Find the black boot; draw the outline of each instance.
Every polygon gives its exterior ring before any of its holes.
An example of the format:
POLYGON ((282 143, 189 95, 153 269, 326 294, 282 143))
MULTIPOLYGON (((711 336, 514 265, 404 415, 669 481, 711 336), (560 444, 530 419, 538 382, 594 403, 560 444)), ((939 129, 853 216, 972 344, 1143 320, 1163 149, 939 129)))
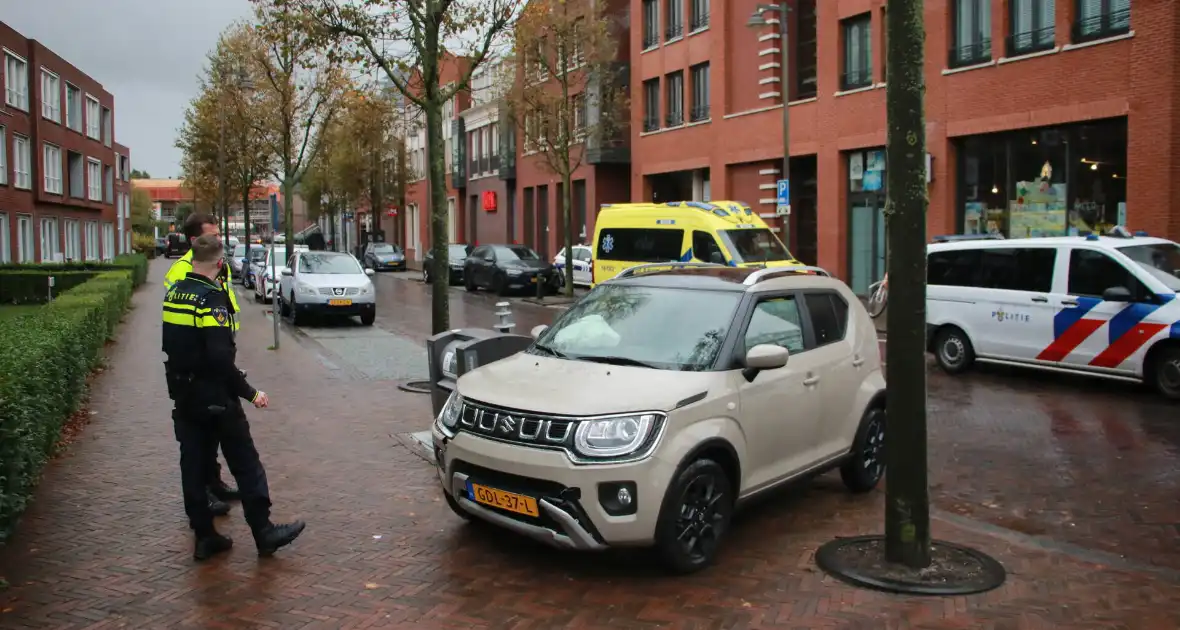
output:
POLYGON ((216 498, 222 501, 235 501, 240 500, 241 496, 239 491, 220 480, 210 485, 209 490, 216 498))
POLYGON ((224 516, 228 514, 230 510, 230 505, 224 501, 220 500, 210 492, 208 495, 210 512, 215 516, 224 516))
POLYGON ((298 520, 288 524, 271 524, 254 532, 254 536, 259 555, 265 557, 272 555, 276 550, 291 543, 304 531, 306 524, 298 520))
POLYGON ((203 536, 198 536, 196 542, 192 558, 196 561, 203 561, 217 554, 230 550, 233 544, 232 539, 215 531, 210 534, 203 536))

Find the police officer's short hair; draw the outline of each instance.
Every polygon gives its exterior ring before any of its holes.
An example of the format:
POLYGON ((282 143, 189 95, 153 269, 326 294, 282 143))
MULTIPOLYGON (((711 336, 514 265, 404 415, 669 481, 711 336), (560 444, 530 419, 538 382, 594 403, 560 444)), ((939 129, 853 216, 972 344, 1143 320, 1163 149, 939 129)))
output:
POLYGON ((191 250, 193 262, 202 263, 211 263, 215 262, 225 255, 224 249, 220 237, 213 235, 203 235, 196 238, 193 242, 191 250))
POLYGON ((217 219, 210 214, 204 213, 192 213, 186 219, 183 225, 183 232, 187 240, 191 240, 200 236, 203 234, 205 225, 217 225, 217 219))

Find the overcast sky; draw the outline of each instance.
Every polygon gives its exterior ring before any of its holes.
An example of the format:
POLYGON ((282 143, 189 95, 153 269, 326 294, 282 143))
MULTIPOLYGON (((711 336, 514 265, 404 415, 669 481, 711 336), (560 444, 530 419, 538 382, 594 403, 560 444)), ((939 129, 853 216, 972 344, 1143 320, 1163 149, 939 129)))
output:
POLYGON ((180 153, 174 146, 176 131, 182 121, 184 108, 197 91, 197 75, 201 72, 207 52, 214 47, 221 31, 236 20, 251 16, 250 0, 0 0, 0 19, 26 37, 36 39, 103 85, 115 98, 115 141, 130 147, 133 167, 149 172, 153 177, 178 176, 180 153))

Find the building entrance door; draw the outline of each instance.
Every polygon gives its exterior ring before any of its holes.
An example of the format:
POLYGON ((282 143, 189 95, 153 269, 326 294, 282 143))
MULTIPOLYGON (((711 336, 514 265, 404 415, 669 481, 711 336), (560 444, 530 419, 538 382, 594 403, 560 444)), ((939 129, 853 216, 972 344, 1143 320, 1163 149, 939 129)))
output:
POLYGON ((857 295, 867 295, 869 286, 882 278, 885 272, 886 256, 886 236, 884 211, 885 195, 877 193, 849 193, 849 200, 849 285, 857 295))

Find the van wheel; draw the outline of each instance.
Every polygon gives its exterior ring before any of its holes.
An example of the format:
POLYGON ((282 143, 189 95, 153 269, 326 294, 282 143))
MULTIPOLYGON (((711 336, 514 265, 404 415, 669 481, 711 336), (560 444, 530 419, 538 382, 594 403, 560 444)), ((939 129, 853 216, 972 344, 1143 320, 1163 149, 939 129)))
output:
POLYGON ((941 329, 935 337, 934 350, 937 362, 944 371, 950 374, 959 374, 970 368, 975 359, 973 347, 967 335, 957 327, 948 326, 941 329))
POLYGON ((1173 400, 1180 400, 1180 347, 1174 346, 1163 348, 1156 353, 1151 364, 1151 383, 1163 397, 1173 400))
POLYGON ((885 471, 885 460, 886 413, 883 408, 875 406, 866 411, 858 429, 852 448, 852 457, 840 467, 840 473, 842 480, 848 489, 855 493, 868 492, 877 486, 885 471))
POLYGON ((668 489, 657 525, 655 541, 656 549, 666 567, 678 573, 691 573, 709 566, 714 560, 721 542, 728 530, 734 507, 733 487, 724 470, 718 463, 710 459, 698 459, 679 472, 668 489))

